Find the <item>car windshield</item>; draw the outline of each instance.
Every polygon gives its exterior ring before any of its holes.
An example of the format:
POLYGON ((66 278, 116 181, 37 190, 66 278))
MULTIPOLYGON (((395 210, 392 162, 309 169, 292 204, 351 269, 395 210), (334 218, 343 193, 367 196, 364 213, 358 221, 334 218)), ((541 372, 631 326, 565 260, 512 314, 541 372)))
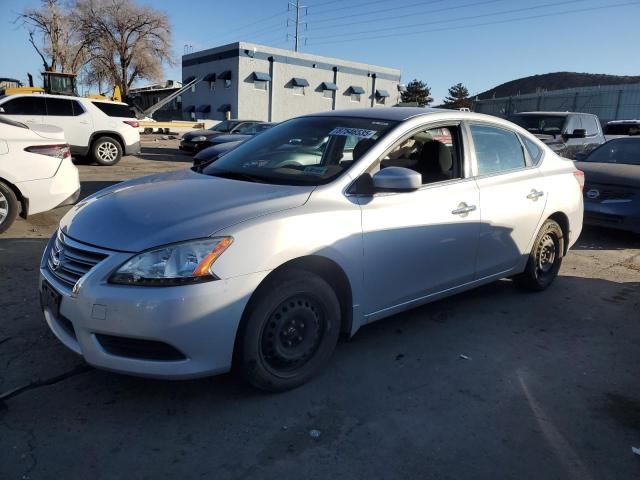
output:
POLYGON ((636 165, 640 165, 640 139, 615 139, 609 141, 593 151, 583 160, 587 162, 606 163, 612 163, 636 165))
POLYGON ((234 121, 230 121, 226 120, 228 121, 223 121, 219 123, 214 126, 209 128, 209 130, 217 132, 230 132, 232 128, 233 128, 240 122, 234 121))
POLYGON ((558 115, 529 115, 522 114, 510 116, 509 120, 534 134, 541 134, 554 135, 559 134, 562 132, 566 117, 558 115))
POLYGON ((241 125, 232 133, 237 134, 255 134, 257 131, 257 127, 261 124, 250 123, 245 124, 241 125))
POLYGON ((605 127, 605 135, 625 135, 629 136, 640 135, 640 123, 621 123, 617 124, 607 124, 605 127))
POLYGON ((293 185, 318 185, 328 183, 343 173, 365 152, 397 123, 392 121, 350 117, 319 116, 297 118, 278 125, 244 142, 214 163, 204 169, 203 174, 249 181, 293 185))

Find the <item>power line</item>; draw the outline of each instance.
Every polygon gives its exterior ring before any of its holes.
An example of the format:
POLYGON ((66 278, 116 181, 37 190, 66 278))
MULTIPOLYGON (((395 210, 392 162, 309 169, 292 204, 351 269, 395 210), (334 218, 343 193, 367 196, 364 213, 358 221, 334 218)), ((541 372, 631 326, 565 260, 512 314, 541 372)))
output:
MULTIPOLYGON (((372 5, 390 1, 388 0, 376 0, 372 1, 368 1, 364 3, 360 3, 352 5, 348 5, 343 7, 337 8, 333 8, 331 12, 335 12, 350 9, 348 10, 353 10, 359 7, 368 7, 372 5)), ((447 0, 433 0, 429 2, 419 2, 423 5, 426 4, 442 2, 447 0)), ((361 16, 367 15, 367 13, 360 12, 358 15, 361 16)), ((325 21, 324 17, 320 17, 320 21, 325 21)), ((343 17, 329 17, 332 18, 345 18, 343 17)), ((379 13, 380 11, 376 12, 371 13, 379 13)), ((398 8, 395 6, 394 10, 398 8)))
POLYGON ((515 22, 548 17, 580 13, 628 6, 640 6, 640 2, 631 2, 621 3, 604 6, 568 10, 556 12, 509 19, 465 25, 423 30, 401 34, 397 33, 382 35, 359 37, 338 40, 313 43, 310 45, 321 45, 337 43, 342 43, 346 41, 353 41, 377 39, 395 37, 403 37, 428 33, 456 30, 462 29, 515 22))
POLYGON ((433 4, 437 3, 441 3, 446 0, 432 0, 427 2, 423 1, 404 5, 397 5, 391 8, 381 9, 372 12, 364 13, 361 12, 348 15, 343 15, 331 17, 323 17, 314 20, 313 24, 332 22, 348 18, 369 16, 392 11, 396 11, 402 8, 407 8, 419 6, 424 6, 433 4))
MULTIPOLYGON (((538 5, 530 7, 526 7, 482 14, 453 18, 439 21, 435 23, 447 23, 493 16, 497 15, 501 15, 545 8, 553 7, 570 4, 583 2, 587 0, 567 0, 560 2, 555 2, 538 5)), ((400 29, 406 30, 404 29, 419 27, 424 27, 424 22, 411 24, 380 28, 376 28, 376 32, 389 31, 400 29)), ((334 37, 348 36, 362 34, 367 34, 371 32, 370 28, 369 30, 364 30, 342 34, 331 35, 334 37)))
POLYGON ((323 6, 340 2, 345 1, 343 0, 330 0, 330 1, 314 3, 310 5, 308 5, 308 8, 316 8, 320 6, 323 6))
MULTIPOLYGON (((473 2, 455 6, 451 6, 437 9, 433 9, 423 12, 414 12, 390 17, 388 16, 382 17, 378 19, 372 19, 356 21, 350 21, 352 22, 336 25, 322 26, 318 28, 313 28, 312 31, 323 30, 342 27, 343 26, 350 26, 358 24, 368 23, 380 21, 387 21, 391 19, 396 19, 408 17, 414 17, 422 15, 430 14, 473 6, 477 6, 506 1, 504 0, 485 0, 480 2, 473 2)), ((348 18, 352 16, 347 16, 339 18, 341 19, 348 18)), ((420 2, 420 5, 424 5, 424 2, 420 2)), ((357 17, 361 15, 353 15, 357 17)), ((397 8, 392 9, 397 11, 397 8)), ((377 14, 381 12, 374 12, 377 14)))

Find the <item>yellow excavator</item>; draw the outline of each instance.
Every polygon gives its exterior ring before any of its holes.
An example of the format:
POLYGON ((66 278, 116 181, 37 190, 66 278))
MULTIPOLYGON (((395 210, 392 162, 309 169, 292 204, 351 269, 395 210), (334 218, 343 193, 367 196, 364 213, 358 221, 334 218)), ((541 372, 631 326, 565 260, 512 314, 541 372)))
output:
MULTIPOLYGON (((76 79, 77 75, 72 73, 67 73, 48 71, 42 73, 44 87, 38 87, 33 85, 33 78, 31 74, 28 74, 29 82, 28 86, 23 85, 19 80, 8 78, 0 78, 0 95, 26 94, 41 93, 77 96, 76 79)), ((90 94, 86 96, 89 98, 103 100, 110 100, 122 102, 122 96, 119 87, 115 86, 111 97, 100 94, 90 94)))

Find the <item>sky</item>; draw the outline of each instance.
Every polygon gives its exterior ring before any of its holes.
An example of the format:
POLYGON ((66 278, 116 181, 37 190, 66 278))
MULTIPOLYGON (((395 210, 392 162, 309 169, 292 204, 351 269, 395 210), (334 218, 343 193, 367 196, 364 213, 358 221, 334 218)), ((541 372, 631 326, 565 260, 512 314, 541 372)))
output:
MULTIPOLYGON (((417 78, 427 83, 437 103, 445 97, 450 86, 462 82, 473 95, 510 80, 531 75, 560 71, 569 71, 626 75, 640 75, 637 28, 640 23, 640 0, 310 0, 300 3, 308 7, 302 10, 300 51, 401 69, 403 84, 417 78)), ((292 50, 295 12, 287 10, 287 0, 190 0, 186 2, 175 0, 138 1, 168 13, 173 30, 175 66, 165 66, 165 79, 181 79, 181 57, 187 47, 195 51, 244 40, 292 50)), ((26 80, 26 72, 37 73, 41 67, 39 58, 28 42, 27 30, 14 20, 23 8, 40 4, 37 0, 0 0, 0 45, 4 46, 0 58, 0 77, 10 77, 26 80)))

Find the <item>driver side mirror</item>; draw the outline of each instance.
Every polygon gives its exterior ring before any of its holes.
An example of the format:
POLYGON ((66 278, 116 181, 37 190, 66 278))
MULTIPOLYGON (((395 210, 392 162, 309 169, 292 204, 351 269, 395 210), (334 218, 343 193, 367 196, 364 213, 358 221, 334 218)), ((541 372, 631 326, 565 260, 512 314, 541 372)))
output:
POLYGON ((422 175, 414 170, 401 167, 387 167, 377 172, 372 179, 374 191, 412 191, 418 189, 422 184, 422 175))
POLYGON ((585 138, 586 136, 586 130, 584 129, 574 129, 572 133, 568 134, 565 135, 566 138, 585 138))

